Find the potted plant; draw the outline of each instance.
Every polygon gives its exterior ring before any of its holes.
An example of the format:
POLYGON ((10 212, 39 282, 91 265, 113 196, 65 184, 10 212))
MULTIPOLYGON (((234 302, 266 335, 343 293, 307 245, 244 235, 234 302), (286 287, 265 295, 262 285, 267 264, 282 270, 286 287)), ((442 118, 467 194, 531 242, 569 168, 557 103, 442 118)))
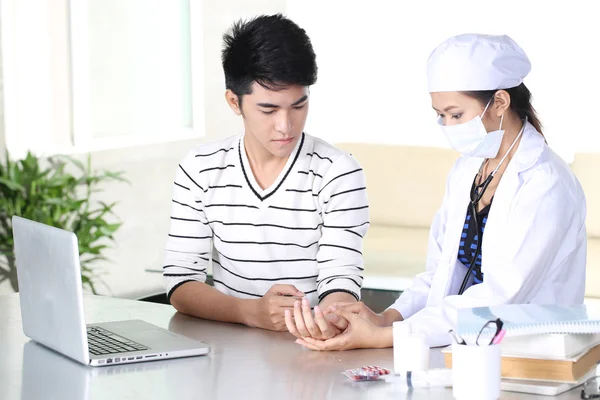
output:
POLYGON ((82 284, 96 294, 96 283, 102 282, 94 268, 97 261, 106 260, 102 253, 114 240, 113 235, 121 226, 113 212, 116 203, 106 203, 92 200, 93 193, 101 191, 100 186, 107 181, 125 181, 121 172, 99 171, 92 171, 89 154, 85 163, 69 156, 56 156, 42 159, 29 152, 24 159, 12 162, 7 151, 4 162, 0 161, 0 283, 9 280, 13 290, 18 291, 17 274, 13 247, 12 216, 16 215, 73 232, 78 236, 82 284))

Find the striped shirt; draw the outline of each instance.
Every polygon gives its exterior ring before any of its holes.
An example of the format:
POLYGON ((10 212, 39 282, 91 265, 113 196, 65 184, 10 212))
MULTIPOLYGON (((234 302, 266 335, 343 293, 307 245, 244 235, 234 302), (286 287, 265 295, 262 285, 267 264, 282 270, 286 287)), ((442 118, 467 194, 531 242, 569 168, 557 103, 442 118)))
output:
POLYGON ((261 297, 275 284, 291 284, 306 294, 313 306, 332 291, 347 291, 359 300, 363 277, 362 241, 370 224, 364 173, 355 159, 350 155, 314 137, 303 134, 276 181, 267 189, 261 189, 254 178, 244 147, 243 135, 231 137, 216 143, 202 145, 189 153, 179 165, 174 182, 170 231, 168 237, 163 273, 169 298, 178 287, 188 281, 205 282, 208 264, 212 262, 214 287, 227 295, 248 299, 261 297))
MULTIPOLYGON (((491 205, 489 204, 476 214, 480 232, 476 232, 475 224, 472 223, 472 214, 471 205, 468 206, 467 213, 461 236, 461 240, 459 246, 458 259, 467 269, 470 265, 476 252, 480 234, 482 241, 491 205)), ((482 260, 482 254, 479 253, 472 272, 473 277, 472 284, 475 285, 483 282, 483 274, 481 270, 482 260)))

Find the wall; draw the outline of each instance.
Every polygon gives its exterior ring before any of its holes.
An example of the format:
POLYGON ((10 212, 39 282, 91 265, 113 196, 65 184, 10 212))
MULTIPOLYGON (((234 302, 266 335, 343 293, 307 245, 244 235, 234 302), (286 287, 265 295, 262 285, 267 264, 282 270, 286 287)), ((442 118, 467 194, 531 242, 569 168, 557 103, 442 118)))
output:
MULTIPOLYGON (((0 160, 3 160, 6 148, 5 141, 3 123, 3 114, 2 116, 0 111, 0 124, 2 124, 0 127, 0 160)), ((0 101, 0 107, 2 103, 2 102, 1 98, 0 101)))
MULTIPOLYGON (((2 54, 0 51, 0 163, 4 162, 4 157, 6 148, 5 137, 4 110, 4 81, 2 71, 2 54)), ((0 285, 0 293, 9 290, 9 286, 8 281, 0 285)), ((0 38, 0 44, 1 42, 1 36, 0 38)))
MULTIPOLYGON (((2 52, 0 52, 0 161, 3 160, 4 154, 6 149, 5 136, 4 113, 4 89, 3 91, 4 86, 2 70, 2 52)), ((0 44, 2 38, 0 33, 0 44)))
POLYGON ((70 132, 71 116, 69 112, 69 102, 70 90, 69 83, 68 28, 66 7, 69 0, 5 0, 0 3, 0 24, 2 32, 2 62, 4 102, 3 106, 6 145, 13 155, 22 155, 23 150, 32 147, 39 149, 64 148, 69 144, 71 139, 70 132))

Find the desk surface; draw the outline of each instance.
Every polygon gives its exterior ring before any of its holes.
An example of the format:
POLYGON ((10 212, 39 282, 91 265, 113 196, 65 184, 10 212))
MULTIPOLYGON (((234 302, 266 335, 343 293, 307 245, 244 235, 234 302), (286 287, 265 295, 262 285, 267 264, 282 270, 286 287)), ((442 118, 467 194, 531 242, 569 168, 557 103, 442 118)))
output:
MULTIPOLYGON (((55 399, 66 400, 125 399, 145 400, 160 399, 267 399, 271 398, 282 399, 403 399, 452 399, 451 389, 421 389, 407 395, 398 388, 385 382, 350 382, 340 373, 345 369, 368 365, 378 365, 392 369, 393 357, 391 349, 322 353, 306 350, 295 344, 292 335, 248 328, 239 325, 210 322, 178 314, 171 306, 105 297, 90 296, 85 298, 87 323, 139 318, 176 332, 209 344, 213 351, 207 356, 96 368, 81 365, 29 341, 22 332, 18 295, 0 296, 0 399, 7 400, 55 399)), ((548 398, 503 391, 501 399, 529 399, 548 398)), ((432 367, 441 366, 443 362, 439 351, 432 350, 432 367)), ((555 398, 560 399, 579 399, 579 390, 574 390, 555 398)))

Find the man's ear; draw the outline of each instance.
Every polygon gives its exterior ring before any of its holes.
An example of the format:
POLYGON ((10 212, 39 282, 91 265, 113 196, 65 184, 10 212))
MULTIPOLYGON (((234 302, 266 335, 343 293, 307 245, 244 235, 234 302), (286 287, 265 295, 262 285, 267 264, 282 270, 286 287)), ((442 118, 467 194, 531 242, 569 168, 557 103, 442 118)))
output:
POLYGON ((238 115, 242 115, 241 102, 239 97, 229 89, 227 89, 225 93, 226 100, 228 104, 237 116, 238 115))

